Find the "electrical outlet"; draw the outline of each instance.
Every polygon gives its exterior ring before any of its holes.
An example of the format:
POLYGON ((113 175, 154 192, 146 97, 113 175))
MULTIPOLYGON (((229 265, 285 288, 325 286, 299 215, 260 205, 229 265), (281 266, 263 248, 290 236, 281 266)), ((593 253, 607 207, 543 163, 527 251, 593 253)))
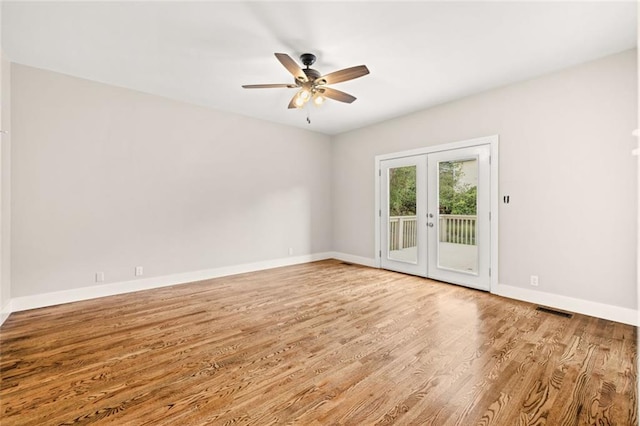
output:
POLYGON ((288 250, 288 253, 290 256, 293 255, 294 251, 292 247, 291 246, 288 250))
POLYGON ((95 277, 95 281, 98 282, 103 282, 105 278, 104 273, 105 272, 96 272, 95 277))
POLYGON ((137 266, 135 269, 135 276, 142 276, 143 274, 143 267, 141 266, 137 266))
POLYGON ((530 285, 534 286, 538 286, 539 282, 539 279, 537 275, 531 275, 530 278, 530 285))

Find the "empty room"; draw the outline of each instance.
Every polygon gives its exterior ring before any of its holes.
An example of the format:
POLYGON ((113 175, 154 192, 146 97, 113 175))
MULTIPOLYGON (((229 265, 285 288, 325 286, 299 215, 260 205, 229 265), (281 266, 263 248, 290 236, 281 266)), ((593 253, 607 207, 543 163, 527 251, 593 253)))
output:
POLYGON ((637 331, 638 321, 638 2, 263 1, 1 1, 0 6, 0 425, 285 425, 638 425, 637 331))

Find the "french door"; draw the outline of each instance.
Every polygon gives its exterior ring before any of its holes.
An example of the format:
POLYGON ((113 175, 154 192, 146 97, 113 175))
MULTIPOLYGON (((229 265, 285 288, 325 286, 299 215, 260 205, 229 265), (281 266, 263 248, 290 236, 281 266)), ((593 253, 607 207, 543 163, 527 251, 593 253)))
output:
POLYGON ((381 234, 382 251, 381 266, 386 269, 427 277, 427 244, 426 223, 427 193, 426 188, 427 178, 426 173, 427 165, 426 156, 412 156, 410 157, 392 159, 381 162, 380 174, 381 178, 380 186, 381 190, 381 221, 384 225, 381 234))
POLYGON ((490 290, 491 238, 490 144, 432 152, 380 161, 380 219, 381 267, 392 270, 431 278, 484 290, 490 290))

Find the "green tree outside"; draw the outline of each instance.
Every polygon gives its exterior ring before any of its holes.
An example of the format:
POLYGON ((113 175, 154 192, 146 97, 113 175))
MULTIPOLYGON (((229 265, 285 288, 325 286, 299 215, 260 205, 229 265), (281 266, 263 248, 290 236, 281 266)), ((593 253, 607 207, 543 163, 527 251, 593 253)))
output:
MULTIPOLYGON (((439 167, 439 214, 470 215, 476 215, 477 186, 462 182, 464 175, 461 162, 440 162, 439 167)), ((416 166, 407 166, 389 169, 389 216, 411 216, 416 215, 416 166)))
POLYGON ((404 167, 393 168, 389 169, 389 216, 411 216, 416 215, 416 166, 408 166, 404 167))
POLYGON ((440 214, 466 215, 476 215, 477 186, 461 182, 464 175, 461 162, 441 162, 439 165, 439 210, 440 214))

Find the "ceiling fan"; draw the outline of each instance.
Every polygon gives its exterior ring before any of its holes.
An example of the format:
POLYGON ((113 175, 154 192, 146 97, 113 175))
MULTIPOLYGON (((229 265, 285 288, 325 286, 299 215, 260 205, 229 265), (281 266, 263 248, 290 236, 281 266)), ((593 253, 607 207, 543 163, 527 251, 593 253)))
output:
POLYGON ((357 99, 353 95, 331 88, 325 86, 342 82, 354 79, 369 74, 368 68, 364 65, 355 66, 330 73, 323 76, 316 70, 309 67, 315 63, 316 56, 310 53, 305 53, 299 56, 302 63, 306 68, 302 69, 290 56, 284 53, 275 53, 276 57, 282 64, 295 78, 294 83, 290 84, 266 84, 244 85, 241 87, 249 89, 260 88, 298 88, 299 90, 293 97, 289 103, 288 109, 304 107, 307 102, 311 100, 318 105, 322 104, 326 98, 346 103, 351 103, 357 99))

